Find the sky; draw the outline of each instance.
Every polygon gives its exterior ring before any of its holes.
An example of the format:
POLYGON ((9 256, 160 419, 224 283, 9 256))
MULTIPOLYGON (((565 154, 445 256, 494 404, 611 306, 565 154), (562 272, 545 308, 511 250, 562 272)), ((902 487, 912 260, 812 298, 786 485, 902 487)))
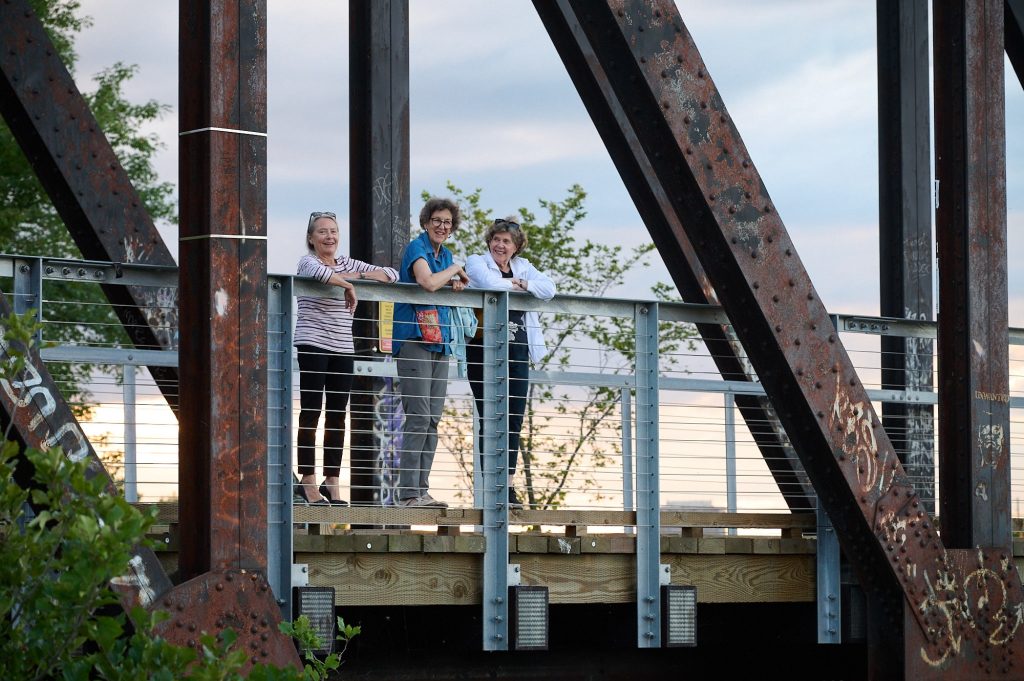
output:
MULTIPOLYGON (((863 0, 702 0, 677 4, 810 275, 829 311, 864 314, 878 313, 877 111, 874 4, 863 0)), ((649 241, 649 236, 529 0, 410 0, 411 192, 416 212, 421 191, 443 193, 447 180, 464 189, 483 188, 483 204, 502 216, 522 206, 538 209, 537 199, 561 199, 576 182, 588 190, 588 216, 576 232, 591 239, 630 246, 649 241)), ((268 191, 269 271, 290 274, 302 253, 307 215, 312 210, 334 210, 348 234, 348 77, 347 2, 268 0, 268 191)), ((162 179, 177 180, 177 3, 160 0, 88 0, 84 5, 94 24, 77 40, 79 87, 93 89, 86 79, 116 61, 139 65, 139 74, 127 87, 128 98, 169 103, 172 112, 152 128, 167 145, 156 161, 162 179)), ((1007 61, 1007 179, 1011 326, 1024 326, 1024 94, 1007 61)), ((651 282, 670 279, 658 257, 649 271, 626 282, 615 295, 644 298, 651 282)), ((176 252, 177 229, 165 224, 160 228, 172 252, 176 252)))

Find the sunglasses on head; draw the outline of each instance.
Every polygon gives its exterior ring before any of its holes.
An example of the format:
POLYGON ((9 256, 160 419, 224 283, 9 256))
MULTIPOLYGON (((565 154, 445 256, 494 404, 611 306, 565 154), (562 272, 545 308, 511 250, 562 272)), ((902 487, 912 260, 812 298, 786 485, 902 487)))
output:
POLYGON ((328 218, 336 221, 337 217, 334 212, 326 211, 315 211, 310 214, 309 222, 311 224, 316 220, 320 218, 328 218))
POLYGON ((519 230, 520 228, 519 223, 505 219, 501 218, 494 220, 493 226, 498 227, 506 227, 511 230, 519 230))

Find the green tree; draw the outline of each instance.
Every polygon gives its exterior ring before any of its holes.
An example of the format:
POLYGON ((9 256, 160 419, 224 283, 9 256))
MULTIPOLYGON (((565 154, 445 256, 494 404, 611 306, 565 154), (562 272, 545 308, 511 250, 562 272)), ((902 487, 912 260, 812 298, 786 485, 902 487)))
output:
MULTIPOLYGON (((620 390, 606 387, 577 388, 530 383, 522 432, 519 471, 528 501, 533 508, 557 508, 571 491, 585 491, 594 501, 603 497, 596 473, 621 457, 620 390)), ((539 199, 539 214, 523 206, 515 212, 529 239, 523 255, 554 280, 559 295, 604 297, 639 270, 648 267, 653 243, 628 248, 576 236, 575 229, 586 217, 584 188, 574 184, 562 200, 539 199)), ((552 314, 543 317, 548 353, 534 369, 541 371, 570 371, 586 348, 600 350, 600 371, 613 374, 633 373, 635 364, 633 319, 552 314)), ((483 206, 480 188, 468 193, 449 183, 447 189, 459 206, 464 222, 446 244, 459 260, 486 250, 483 236, 495 217, 506 217, 483 206)), ((464 489, 471 489, 473 454, 472 424, 451 407, 441 436, 462 471, 464 489)), ((696 331, 692 325, 662 323, 659 338, 663 369, 675 364, 678 349, 692 346, 696 331)), ((679 300, 672 286, 659 282, 650 291, 656 300, 679 300)))
MULTIPOLYGON (((141 133, 143 127, 166 113, 170 108, 154 101, 137 104, 124 99, 124 86, 138 71, 135 66, 116 63, 93 77, 95 90, 80 87, 96 118, 154 221, 175 222, 176 214, 172 184, 160 181, 153 166, 154 156, 162 146, 156 135, 141 133)), ((0 251, 25 255, 80 258, 81 254, 5 122, 0 118, 0 251)), ((124 344, 128 339, 98 286, 49 281, 44 286, 46 320, 45 337, 55 342, 110 346, 124 344)), ((91 19, 82 15, 78 0, 33 0, 32 5, 46 28, 68 70, 74 75, 76 60, 73 40, 81 30, 91 24, 91 19)), ((48 368, 80 415, 84 409, 85 386, 95 367, 88 365, 53 364, 48 368)))

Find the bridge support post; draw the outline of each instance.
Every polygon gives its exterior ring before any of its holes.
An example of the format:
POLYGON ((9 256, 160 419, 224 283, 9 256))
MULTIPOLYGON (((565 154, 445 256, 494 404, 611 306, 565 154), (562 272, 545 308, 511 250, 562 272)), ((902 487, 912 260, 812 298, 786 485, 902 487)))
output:
POLYGON ((635 330, 636 429, 637 563, 637 644, 639 648, 657 648, 661 646, 661 600, 659 570, 660 564, 660 510, 659 477, 659 377, 658 324, 659 312, 657 303, 644 302, 636 305, 634 316, 635 330))
POLYGON ((480 457, 484 474, 483 532, 486 544, 483 573, 483 649, 489 651, 509 650, 508 604, 509 592, 508 566, 509 562, 508 529, 509 515, 508 424, 508 327, 509 296, 507 292, 489 292, 484 294, 483 313, 483 362, 484 412, 481 416, 483 435, 483 450, 480 457))
POLYGON ((292 464, 293 378, 292 352, 293 330, 292 302, 293 298, 293 279, 289 277, 275 278, 270 282, 268 294, 268 362, 267 387, 268 429, 267 504, 268 536, 267 557, 267 571, 268 581, 285 618, 290 618, 292 613, 292 601, 293 523, 292 516, 293 482, 292 464))

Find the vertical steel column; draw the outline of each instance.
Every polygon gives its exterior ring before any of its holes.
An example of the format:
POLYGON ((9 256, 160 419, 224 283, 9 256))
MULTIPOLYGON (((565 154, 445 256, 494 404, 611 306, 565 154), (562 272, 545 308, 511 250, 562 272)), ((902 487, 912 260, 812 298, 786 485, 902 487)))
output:
POLYGON ((934 4, 936 157, 939 198, 936 226, 940 274, 938 339, 939 359, 941 494, 942 538, 947 547, 1010 546, 1010 499, 1008 345, 1003 25, 1003 0, 952 0, 934 4))
POLYGON ((659 379, 658 322, 659 312, 657 303, 638 303, 635 308, 636 399, 637 535, 637 644, 639 648, 657 648, 661 646, 661 612, 659 575, 660 553, 659 434, 659 379))
POLYGON ((293 526, 292 522, 293 476, 292 470, 293 452, 292 424, 293 418, 293 367, 292 354, 293 332, 293 277, 275 277, 270 283, 268 295, 268 370, 267 374, 268 452, 268 481, 267 512, 268 520, 267 577, 285 619, 291 619, 291 568, 293 560, 293 526))
MULTIPOLYGON (((352 0, 349 5, 350 204, 350 251, 353 257, 376 264, 398 266, 402 251, 410 237, 409 142, 409 39, 408 0, 352 0)), ((380 503, 380 472, 375 469, 377 443, 373 435, 373 406, 383 381, 367 376, 355 376, 351 398, 351 486, 353 503, 380 503)), ((359 307, 355 326, 356 352, 366 359, 375 356, 376 305, 364 301, 359 307)))
POLYGON ((180 0, 180 16, 180 274, 181 357, 180 512, 182 538, 179 565, 182 577, 191 578, 208 571, 242 569, 265 574, 267 541, 266 304, 266 0, 180 0))
POLYGON ((124 469, 123 479, 124 483, 124 496, 127 502, 138 502, 137 438, 136 423, 136 366, 125 363, 122 367, 122 388, 124 423, 123 427, 124 437, 124 457, 123 461, 124 469))
POLYGON ((841 644, 841 591, 840 550, 837 536, 828 515, 823 506, 818 505, 816 513, 817 517, 816 548, 817 624, 818 631, 817 640, 818 644, 841 644))
MULTIPOLYGON (((927 0, 896 2, 880 0, 876 3, 878 59, 880 308, 882 316, 920 320, 933 319, 930 145, 929 113, 929 29, 927 0)), ((929 512, 934 511, 934 412, 932 406, 885 402, 882 406, 883 424, 915 488, 929 512)), ((882 335, 881 342, 882 389, 931 391, 933 343, 929 340, 882 335)))
POLYGON ((483 378, 484 394, 483 432, 484 450, 481 454, 484 484, 483 529, 486 544, 483 571, 483 649, 488 651, 509 650, 508 620, 508 566, 509 560, 508 537, 508 388, 508 349, 507 334, 509 292, 489 292, 484 294, 483 314, 484 332, 483 378))

